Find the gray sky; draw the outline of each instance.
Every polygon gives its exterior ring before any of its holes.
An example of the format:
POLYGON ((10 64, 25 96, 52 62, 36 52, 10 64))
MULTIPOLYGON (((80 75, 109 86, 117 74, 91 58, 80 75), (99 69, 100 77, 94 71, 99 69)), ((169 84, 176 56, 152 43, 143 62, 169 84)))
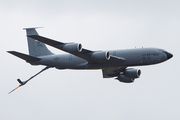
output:
MULTIPOLYGON (((0 40, 1 38, 1 57, 1 84, 0 93, 1 97, 0 104, 0 120, 8 119, 19 120, 23 119, 30 120, 37 120, 41 119, 45 120, 54 119, 79 120, 83 119, 90 120, 120 120, 118 119, 128 120, 132 119, 137 120, 143 120, 162 119, 167 120, 172 119, 176 120, 180 119, 179 110, 180 112, 180 88, 179 65, 180 57, 179 52, 180 14, 180 1, 176 0, 150 0, 152 1, 132 0, 127 1, 119 0, 87 0, 89 1, 71 0, 62 1, 56 0, 47 1, 39 0, 16 0, 12 1, 0 1, 1 31, 0 40), (9 95, 8 92, 18 85, 17 78, 25 80, 39 71, 44 67, 40 66, 31 66, 22 60, 7 53, 8 50, 14 50, 28 54, 26 35, 22 28, 27 27, 38 27, 36 26, 45 27, 42 29, 37 29, 40 35, 55 39, 64 42, 73 42, 82 43, 83 47, 92 50, 107 50, 140 47, 156 47, 161 48, 173 53, 174 57, 166 62, 157 65, 136 67, 141 69, 142 73, 141 77, 131 84, 121 83, 113 79, 103 79, 101 70, 88 70, 84 71, 78 70, 62 70, 50 69, 39 75, 26 85, 9 95)), ((47 47, 55 53, 59 54, 64 53, 51 47, 47 47)))

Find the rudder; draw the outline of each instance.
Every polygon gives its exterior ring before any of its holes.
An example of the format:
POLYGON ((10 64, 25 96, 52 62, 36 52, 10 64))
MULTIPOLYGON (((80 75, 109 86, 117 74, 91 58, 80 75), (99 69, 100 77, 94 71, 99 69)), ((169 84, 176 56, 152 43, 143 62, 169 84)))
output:
POLYGON ((49 55, 54 54, 50 51, 49 51, 45 44, 41 42, 36 40, 29 37, 27 36, 32 35, 38 35, 37 31, 35 29, 37 28, 24 28, 25 31, 26 29, 27 37, 29 51, 29 55, 36 57, 41 56, 49 55))

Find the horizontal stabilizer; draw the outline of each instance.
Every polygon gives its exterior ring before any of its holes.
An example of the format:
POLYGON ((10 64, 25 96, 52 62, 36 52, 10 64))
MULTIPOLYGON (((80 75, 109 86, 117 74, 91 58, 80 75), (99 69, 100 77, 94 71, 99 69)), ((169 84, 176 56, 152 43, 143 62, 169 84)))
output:
POLYGON ((31 56, 21 53, 14 51, 7 51, 7 52, 20 58, 27 61, 37 61, 41 59, 39 58, 38 58, 31 56))

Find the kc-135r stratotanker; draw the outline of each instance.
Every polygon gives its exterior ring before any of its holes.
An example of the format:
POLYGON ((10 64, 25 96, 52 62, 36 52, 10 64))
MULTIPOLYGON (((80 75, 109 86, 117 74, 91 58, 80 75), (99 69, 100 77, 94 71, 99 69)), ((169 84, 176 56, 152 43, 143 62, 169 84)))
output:
POLYGON ((162 49, 156 48, 140 48, 120 50, 100 51, 94 51, 82 48, 82 45, 79 43, 65 43, 57 41, 41 36, 40 37, 35 29, 37 28, 25 28, 27 34, 27 38, 29 51, 29 55, 28 55, 14 51, 7 51, 10 53, 24 60, 32 65, 42 65, 46 66, 46 67, 36 74, 25 81, 21 81, 20 79, 16 80, 20 83, 20 85, 8 93, 10 93, 15 90, 19 87, 24 85, 30 80, 45 70, 49 68, 53 68, 53 67, 61 70, 64 69, 79 69, 83 70, 90 69, 101 69, 103 74, 103 78, 109 78, 114 77, 121 82, 129 83, 134 82, 135 79, 140 77, 141 73, 141 69, 127 68, 130 67, 135 66, 150 65, 157 64, 165 61, 173 57, 174 56, 170 53, 162 49), (69 54, 54 54, 44 45, 46 44, 66 52, 69 54))

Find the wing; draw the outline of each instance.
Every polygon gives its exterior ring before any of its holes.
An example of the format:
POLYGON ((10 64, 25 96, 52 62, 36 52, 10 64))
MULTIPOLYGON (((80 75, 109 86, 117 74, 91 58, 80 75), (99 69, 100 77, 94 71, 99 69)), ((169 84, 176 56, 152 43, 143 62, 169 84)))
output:
POLYGON ((118 75, 126 69, 126 67, 116 67, 112 68, 107 68, 103 69, 102 68, 103 78, 109 78, 118 76, 118 75))
MULTIPOLYGON (((115 62, 113 61, 118 62, 116 61, 120 62, 125 61, 125 59, 120 57, 112 56, 110 54, 110 59, 106 61, 101 61, 93 59, 92 56, 95 53, 99 51, 93 51, 86 49, 82 48, 81 51, 77 52, 76 51, 70 50, 65 49, 66 46, 72 44, 72 45, 76 43, 65 43, 53 40, 42 36, 36 35, 29 35, 31 36, 27 36, 29 37, 37 40, 51 46, 61 50, 67 52, 76 56, 82 58, 86 60, 90 63, 98 63, 111 62, 115 62)), ((71 46, 72 50, 73 49, 74 46, 71 46)))

